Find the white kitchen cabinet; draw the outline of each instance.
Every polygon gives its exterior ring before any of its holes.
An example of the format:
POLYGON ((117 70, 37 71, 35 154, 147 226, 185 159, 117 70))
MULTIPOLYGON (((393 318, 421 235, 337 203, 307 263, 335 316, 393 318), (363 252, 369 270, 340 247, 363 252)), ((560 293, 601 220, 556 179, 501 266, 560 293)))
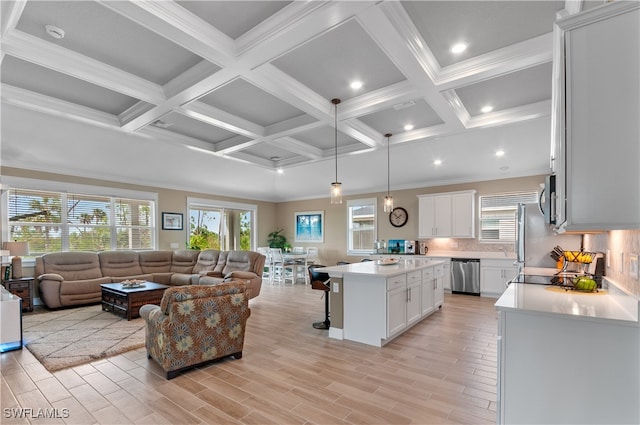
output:
POLYGON ((387 336, 393 336, 420 320, 422 316, 421 301, 422 271, 418 270, 399 277, 390 278, 388 282, 387 305, 388 311, 387 332, 387 336))
POLYGON ((434 310, 442 306, 444 301, 444 264, 434 266, 434 271, 435 280, 434 287, 434 310))
POLYGON ((405 329, 407 325, 406 312, 406 287, 403 287, 388 291, 387 296, 387 337, 393 336, 405 329))
POLYGON ((418 232, 420 238, 449 237, 474 238, 474 220, 475 191, 462 191, 458 192, 443 193, 430 195, 418 195, 418 201, 419 207, 418 232))
POLYGON ((560 20, 555 30, 554 51, 553 129, 552 166, 556 173, 558 225, 566 230, 575 231, 633 229, 640 227, 640 122, 640 19, 640 2, 612 2, 560 20))
POLYGON ((475 192, 462 192, 460 193, 451 194, 452 214, 452 228, 451 237, 466 238, 474 238, 474 227, 475 222, 474 218, 475 192))
POLYGON ((481 259, 480 264, 480 288, 481 296, 492 297, 498 298, 506 290, 507 282, 516 276, 518 269, 513 260, 481 259))
POLYGON ((421 312, 422 316, 430 315, 435 309, 434 301, 435 293, 435 286, 436 282, 435 277, 433 272, 433 268, 425 270, 423 275, 421 295, 421 312))
POLYGON ((499 311, 497 359, 498 373, 497 408, 499 424, 589 424, 640 423, 638 380, 640 376, 638 327, 611 319, 609 323, 588 318, 572 317, 556 313, 542 314, 538 312, 513 311, 499 311))

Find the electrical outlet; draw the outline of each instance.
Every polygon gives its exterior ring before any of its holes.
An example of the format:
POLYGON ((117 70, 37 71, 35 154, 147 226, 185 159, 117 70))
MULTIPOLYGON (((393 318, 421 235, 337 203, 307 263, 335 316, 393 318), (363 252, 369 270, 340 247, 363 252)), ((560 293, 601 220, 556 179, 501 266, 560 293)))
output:
POLYGON ((611 255, 610 250, 606 250, 606 267, 609 268, 611 267, 611 255))
POLYGON ((334 293, 338 293, 340 292, 339 289, 339 282, 333 282, 333 286, 332 289, 334 293))
POLYGON ((451 242, 450 245, 451 248, 458 248, 458 243, 456 242, 451 242))
POLYGON ((629 266, 629 270, 630 276, 637 279, 638 277, 638 255, 636 254, 631 254, 629 258, 630 264, 629 266))

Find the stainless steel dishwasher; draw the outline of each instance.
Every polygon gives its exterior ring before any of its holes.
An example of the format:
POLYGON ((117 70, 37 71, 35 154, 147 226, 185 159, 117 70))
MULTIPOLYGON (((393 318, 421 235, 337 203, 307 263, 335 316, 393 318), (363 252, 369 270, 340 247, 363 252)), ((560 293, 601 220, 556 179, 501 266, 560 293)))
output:
POLYGON ((475 295, 480 296, 480 259, 452 258, 451 263, 452 289, 452 293, 475 295))

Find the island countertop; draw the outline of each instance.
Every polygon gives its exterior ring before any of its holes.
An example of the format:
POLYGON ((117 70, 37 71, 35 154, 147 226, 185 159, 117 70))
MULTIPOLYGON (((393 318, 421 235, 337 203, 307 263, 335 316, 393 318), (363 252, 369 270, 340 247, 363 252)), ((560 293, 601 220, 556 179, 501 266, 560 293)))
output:
POLYGON ((420 259, 400 259, 397 264, 385 265, 378 261, 367 261, 335 266, 331 266, 315 270, 326 272, 332 277, 342 277, 346 275, 362 275, 387 277, 391 277, 422 269, 444 263, 442 261, 424 258, 420 259))

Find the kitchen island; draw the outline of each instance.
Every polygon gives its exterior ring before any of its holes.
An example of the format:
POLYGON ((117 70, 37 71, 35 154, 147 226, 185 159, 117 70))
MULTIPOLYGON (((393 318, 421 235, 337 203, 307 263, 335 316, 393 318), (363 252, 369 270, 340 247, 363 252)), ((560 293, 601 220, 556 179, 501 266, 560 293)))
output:
POLYGON ((605 282, 606 289, 596 293, 583 293, 555 286, 511 283, 495 305, 499 313, 498 334, 498 378, 497 405, 498 423, 509 424, 527 423, 546 424, 577 423, 584 424, 607 423, 640 423, 640 327, 638 321, 638 299, 618 289, 610 282, 605 282))
POLYGON ((350 340, 378 347, 382 346, 437 310, 442 306, 444 295, 443 279, 444 275, 444 267, 442 262, 425 259, 403 259, 390 264, 390 260, 382 261, 371 261, 328 267, 319 270, 328 273, 331 278, 331 325, 328 335, 333 338, 350 340))

